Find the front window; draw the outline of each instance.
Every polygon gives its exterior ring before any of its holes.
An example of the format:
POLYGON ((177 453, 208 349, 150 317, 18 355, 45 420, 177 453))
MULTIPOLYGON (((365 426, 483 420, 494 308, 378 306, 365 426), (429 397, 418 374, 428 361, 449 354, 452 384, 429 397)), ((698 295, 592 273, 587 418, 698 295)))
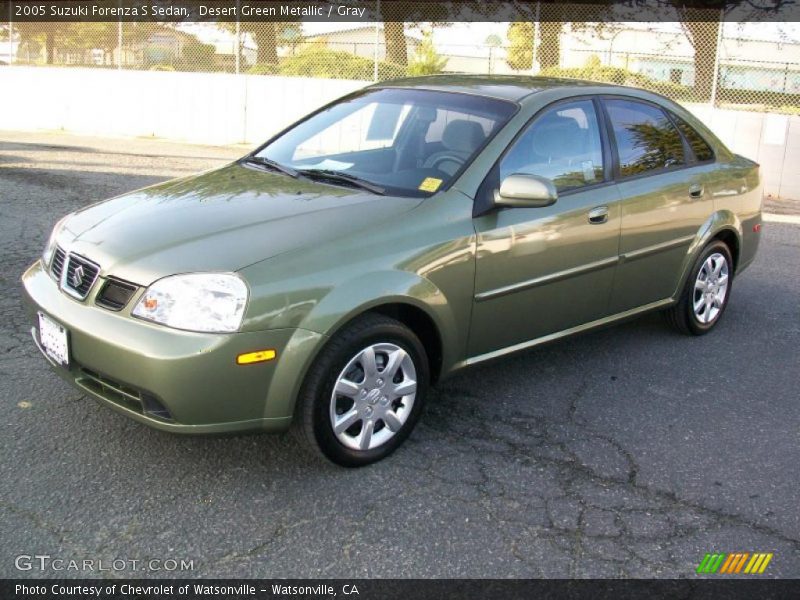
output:
POLYGON ((552 180, 558 191, 562 192, 599 183, 604 180, 602 146, 596 113, 592 100, 581 100, 561 104, 546 110, 535 119, 516 141, 500 163, 500 181, 513 174, 528 174, 542 176, 552 180))
MULTIPOLYGON (((331 106, 302 122, 265 146, 256 155, 307 176, 317 176, 322 173, 342 175, 378 186, 388 193, 416 196, 428 195, 446 186, 508 120, 516 109, 516 105, 506 101, 464 94, 446 92, 389 88, 369 91, 348 98, 331 106)), ((338 183, 347 183, 339 178, 338 183)))

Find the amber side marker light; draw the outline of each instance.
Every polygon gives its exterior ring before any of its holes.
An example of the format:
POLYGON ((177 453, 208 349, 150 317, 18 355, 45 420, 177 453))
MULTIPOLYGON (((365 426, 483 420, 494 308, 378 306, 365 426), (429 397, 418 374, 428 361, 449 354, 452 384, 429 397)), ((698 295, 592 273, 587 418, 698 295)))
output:
POLYGON ((240 365, 245 365, 270 361, 276 358, 277 352, 273 349, 267 349, 245 353, 238 355, 236 361, 240 365))

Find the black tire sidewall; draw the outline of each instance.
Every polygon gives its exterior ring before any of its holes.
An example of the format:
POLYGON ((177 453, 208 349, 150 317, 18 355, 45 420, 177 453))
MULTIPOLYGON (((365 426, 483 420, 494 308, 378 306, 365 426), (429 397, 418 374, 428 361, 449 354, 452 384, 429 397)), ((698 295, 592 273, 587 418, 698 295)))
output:
POLYGON ((422 412, 429 381, 428 360, 423 346, 412 332, 400 323, 386 319, 353 333, 345 331, 337 344, 333 344, 323 350, 319 366, 322 371, 313 389, 308 390, 312 404, 310 408, 310 424, 314 440, 323 454, 336 464, 348 467, 363 466, 385 458, 400 446, 412 431, 422 412), (350 360, 363 349, 376 343, 391 343, 400 347, 408 353, 414 363, 417 377, 417 392, 411 412, 402 429, 383 445, 367 451, 354 450, 343 445, 335 436, 330 420, 330 398, 338 376, 350 360))
POLYGON ((684 308, 688 325, 692 332, 698 335, 706 333, 715 327, 725 312, 731 295, 734 276, 734 269, 733 260, 728 246, 723 241, 715 241, 706 246, 694 263, 687 282, 684 295, 684 308), (721 253, 725 258, 728 265, 728 285, 724 301, 718 313, 710 323, 704 323, 700 322, 694 312, 694 286, 702 266, 708 257, 716 253, 721 253))

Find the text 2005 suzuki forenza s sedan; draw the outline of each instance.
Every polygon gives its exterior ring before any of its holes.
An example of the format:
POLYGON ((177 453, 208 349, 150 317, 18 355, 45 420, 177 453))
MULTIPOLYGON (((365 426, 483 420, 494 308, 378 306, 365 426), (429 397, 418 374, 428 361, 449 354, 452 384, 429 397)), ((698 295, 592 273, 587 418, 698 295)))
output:
POLYGON ((566 80, 502 77, 435 76, 376 85, 340 99, 285 130, 247 157, 217 170, 160 184, 79 210, 58 222, 41 258, 22 276, 31 311, 34 340, 58 372, 88 394, 140 422, 171 432, 192 433, 296 429, 320 452, 340 465, 364 465, 386 456, 401 444, 418 421, 429 385, 459 368, 648 311, 663 309, 677 329, 697 335, 713 329, 726 307, 734 277, 752 262, 758 245, 762 193, 758 165, 732 153, 685 109, 661 97, 641 90, 566 80))

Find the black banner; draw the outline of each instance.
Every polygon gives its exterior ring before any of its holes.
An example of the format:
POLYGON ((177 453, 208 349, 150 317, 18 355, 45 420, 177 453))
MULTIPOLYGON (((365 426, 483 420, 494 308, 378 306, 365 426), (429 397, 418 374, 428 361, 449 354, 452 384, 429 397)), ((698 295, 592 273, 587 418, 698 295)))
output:
POLYGON ((404 579, 384 580, 105 580, 0 580, 0 599, 7 600, 39 599, 44 600, 192 600, 199 599, 258 600, 278 598, 315 598, 403 600, 441 600, 445 598, 514 600, 545 599, 577 599, 610 600, 639 599, 645 597, 649 600, 696 599, 708 598, 776 600, 797 597, 800 593, 800 581, 732 578, 725 579, 657 580, 421 580, 404 579))
POLYGON ((800 5, 794 0, 714 0, 704 2, 697 0, 595 0, 590 2, 579 0, 569 3, 546 0, 493 1, 457 0, 446 2, 429 2, 398 0, 324 0, 316 1, 294 0, 40 0, 1 0, 0 5, 0 22, 192 22, 203 21, 226 22, 279 22, 283 21, 352 22, 403 21, 407 22, 550 21, 564 21, 571 8, 579 8, 598 22, 633 21, 649 22, 662 21, 684 21, 777 22, 800 21, 800 5))

